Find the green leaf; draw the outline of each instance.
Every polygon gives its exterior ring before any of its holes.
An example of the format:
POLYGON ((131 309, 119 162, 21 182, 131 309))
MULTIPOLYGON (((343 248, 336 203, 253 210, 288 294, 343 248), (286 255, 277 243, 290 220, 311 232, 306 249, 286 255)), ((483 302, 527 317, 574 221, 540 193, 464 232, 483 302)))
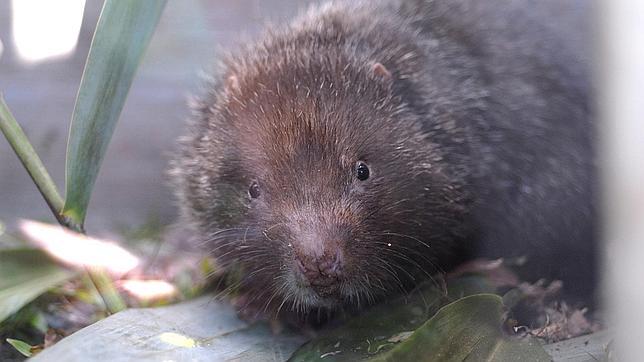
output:
MULTIPOLYGON (((363 315, 349 321, 346 326, 334 329, 331 333, 300 348, 291 359, 297 361, 328 361, 389 360, 394 361, 445 360, 507 360, 538 361, 550 359, 539 344, 530 339, 517 339, 505 336, 501 329, 504 309, 500 297, 488 294, 469 296, 441 308, 437 307, 449 298, 438 288, 426 287, 422 292, 418 291, 408 297, 409 303, 398 300, 383 306, 377 306, 363 315), (323 344, 321 340, 328 342, 330 350, 319 351, 323 344), (421 302, 424 297, 434 298, 421 302)), ((33 362, 64 361, 82 361, 183 360, 209 361, 214 360, 284 361, 306 338, 288 331, 274 335, 264 322, 251 325, 238 319, 234 310, 227 302, 218 301, 207 296, 195 300, 167 307, 142 309, 130 309, 111 316, 77 332, 40 353, 34 358, 33 362)), ((447 292, 457 295, 465 290, 473 291, 482 285, 479 280, 470 277, 459 279, 460 287, 453 287, 447 292)))
POLYGON ((349 361, 369 359, 393 348, 396 344, 418 328, 429 319, 445 304, 464 296, 479 293, 494 292, 494 287, 488 283, 484 277, 471 275, 449 281, 447 292, 430 283, 422 286, 407 296, 401 297, 376 306, 358 316, 353 318, 339 328, 331 330, 300 348, 292 357, 291 361, 306 361, 323 359, 325 361, 349 361))
POLYGON ((214 300, 211 295, 187 302, 166 307, 125 310, 78 331, 39 353, 34 357, 33 362, 65 362, 106 361, 115 362, 142 361, 283 361, 305 341, 305 337, 286 331, 276 335, 265 323, 249 324, 239 319, 230 303, 214 300))
MULTIPOLYGON (((504 318, 504 308, 501 297, 493 294, 475 294, 460 299, 441 308, 436 313, 435 304, 425 304, 425 310, 417 312, 417 319, 392 317, 379 307, 374 310, 381 313, 378 319, 372 311, 323 337, 313 341, 302 347, 291 357, 290 361, 352 361, 359 360, 382 361, 463 361, 468 360, 503 361, 510 360, 533 361, 551 361, 550 357, 535 339, 522 339, 506 336, 502 329, 504 318), (406 332, 391 333, 399 327, 409 328, 406 332), (423 319, 427 314, 434 314, 429 320, 423 319), (401 323, 397 327, 394 323, 401 323)), ((392 309, 390 313, 399 314, 402 308, 392 309)), ((413 309, 422 305, 412 301, 413 309)), ((426 292, 422 297, 432 297, 426 292)))
POLYGON ((154 31, 166 2, 165 0, 106 0, 95 33, 83 74, 73 114, 67 153, 66 178, 66 197, 63 214, 74 221, 78 230, 82 228, 91 194, 100 166, 123 106, 137 68, 154 31))
POLYGON ((502 329, 504 307, 500 296, 490 294, 480 294, 463 298, 444 307, 433 317, 418 329, 405 341, 397 345, 390 351, 374 359, 380 361, 522 361, 550 361, 551 358, 537 341, 531 338, 515 338, 505 335, 502 329))
POLYGON ((0 323, 31 301, 49 289, 72 277, 74 273, 56 264, 42 251, 34 249, 9 249, 0 251, 0 323))
POLYGON ((8 338, 5 340, 19 352, 23 355, 27 357, 31 357, 32 355, 32 346, 22 341, 15 339, 8 338))

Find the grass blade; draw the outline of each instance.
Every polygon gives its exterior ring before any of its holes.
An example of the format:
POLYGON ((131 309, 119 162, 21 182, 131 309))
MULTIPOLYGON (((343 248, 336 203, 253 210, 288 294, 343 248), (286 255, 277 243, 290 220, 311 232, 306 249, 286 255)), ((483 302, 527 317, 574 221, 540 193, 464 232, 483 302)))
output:
POLYGON ((30 357, 34 354, 32 352, 33 346, 30 345, 23 341, 15 339, 7 338, 6 341, 8 343, 12 346, 20 353, 24 356, 26 357, 30 357))
POLYGON ((8 141, 23 165, 26 169, 52 211, 61 224, 66 224, 61 215, 63 204, 63 200, 50 176, 35 150, 28 140, 24 132, 11 113, 0 93, 0 129, 8 141))
POLYGON ((72 118, 67 154, 66 177, 66 198, 62 214, 76 223, 76 228, 81 230, 83 225, 92 190, 103 158, 120 114, 137 68, 154 31, 166 2, 165 0, 107 0, 103 8, 91 46, 81 82, 72 118))

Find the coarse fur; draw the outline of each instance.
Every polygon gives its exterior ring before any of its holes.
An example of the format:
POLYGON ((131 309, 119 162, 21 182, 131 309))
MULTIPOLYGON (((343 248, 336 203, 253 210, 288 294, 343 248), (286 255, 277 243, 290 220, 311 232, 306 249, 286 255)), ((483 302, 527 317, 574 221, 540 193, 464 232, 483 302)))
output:
POLYGON ((300 312, 364 304, 412 286, 470 257, 527 256, 537 276, 564 279, 568 291, 589 294, 595 283, 593 120, 589 99, 588 65, 581 35, 586 4, 582 1, 393 0, 389 1, 337 2, 314 8, 289 25, 270 28, 260 40, 229 55, 206 93, 195 106, 190 134, 181 140, 181 155, 174 164, 180 201, 186 221, 193 224, 221 265, 242 268, 242 286, 252 301, 273 312, 289 308, 300 312), (368 165, 369 179, 356 179, 356 164, 368 165))

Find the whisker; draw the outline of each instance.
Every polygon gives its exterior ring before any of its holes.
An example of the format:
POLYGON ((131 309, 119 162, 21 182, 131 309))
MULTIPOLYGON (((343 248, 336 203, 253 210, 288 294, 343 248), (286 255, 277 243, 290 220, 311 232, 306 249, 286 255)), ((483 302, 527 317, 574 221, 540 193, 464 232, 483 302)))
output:
POLYGON ((428 248, 432 248, 428 244, 417 238, 409 235, 397 233, 390 232, 387 232, 382 234, 382 235, 387 236, 395 236, 407 238, 416 241, 422 245, 428 248))

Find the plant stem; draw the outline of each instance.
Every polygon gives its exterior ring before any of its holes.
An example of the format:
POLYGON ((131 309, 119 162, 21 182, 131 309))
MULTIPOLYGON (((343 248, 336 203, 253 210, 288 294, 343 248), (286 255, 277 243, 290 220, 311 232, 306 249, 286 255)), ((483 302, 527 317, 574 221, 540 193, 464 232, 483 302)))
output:
MULTIPOLYGON (((74 220, 73 215, 66 217, 62 213, 64 202, 48 172, 20 126, 14 118, 0 93, 0 129, 21 161, 59 223, 63 226, 78 232, 83 233, 81 221, 74 220)), ((108 310, 112 313, 125 309, 126 305, 114 286, 108 274, 101 269, 87 267, 86 271, 103 299, 108 310)))
POLYGON ((126 309, 127 307, 123 299, 116 289, 109 274, 102 268, 91 267, 87 267, 88 274, 93 284, 97 290, 109 312, 114 313, 126 309))
POLYGON ((56 186, 33 147, 28 140, 24 132, 11 113, 0 92, 0 129, 6 138, 34 182, 58 221, 65 226, 69 225, 68 220, 60 213, 64 203, 63 199, 58 192, 56 186))

